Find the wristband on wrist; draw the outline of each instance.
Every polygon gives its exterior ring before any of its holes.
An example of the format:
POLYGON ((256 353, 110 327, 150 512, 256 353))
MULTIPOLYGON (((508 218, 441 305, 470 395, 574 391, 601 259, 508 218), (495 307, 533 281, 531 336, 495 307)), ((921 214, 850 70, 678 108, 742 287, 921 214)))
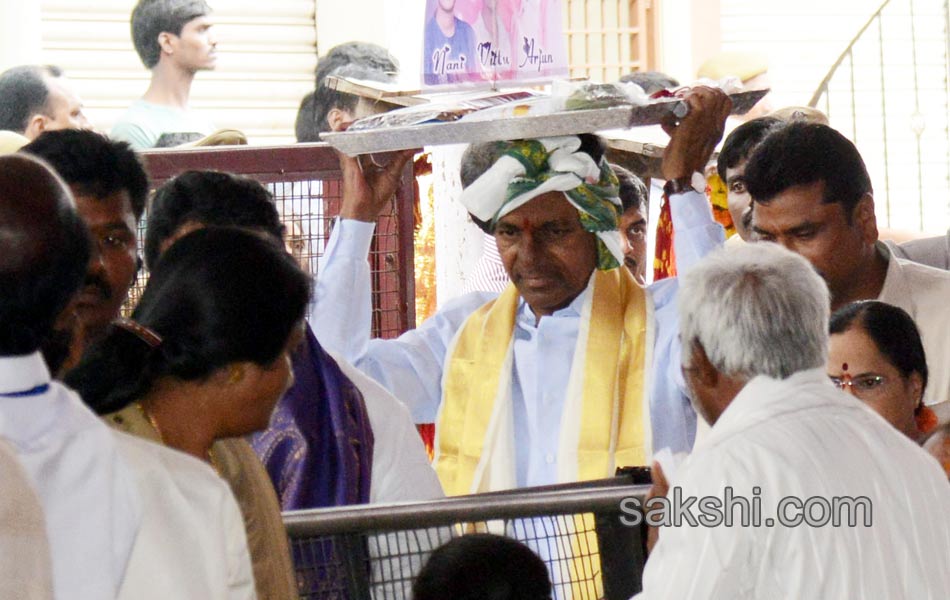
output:
POLYGON ((698 172, 694 172, 691 176, 678 178, 669 180, 664 184, 663 189, 664 193, 668 198, 673 195, 695 191, 701 194, 705 192, 706 181, 702 174, 698 172))

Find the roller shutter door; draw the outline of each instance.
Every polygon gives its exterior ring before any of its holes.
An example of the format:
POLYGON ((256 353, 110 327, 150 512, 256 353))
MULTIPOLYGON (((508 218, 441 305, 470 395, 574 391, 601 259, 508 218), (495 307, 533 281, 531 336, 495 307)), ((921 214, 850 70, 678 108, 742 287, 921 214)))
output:
MULTIPOLYGON (((312 88, 316 54, 315 1, 271 0, 260 2, 218 0, 212 3, 218 41, 218 65, 215 71, 198 73, 192 89, 191 107, 206 112, 218 127, 236 128, 246 133, 253 145, 293 142, 293 125, 300 99, 312 88)), ((41 4, 43 61, 61 66, 75 83, 86 104, 89 117, 100 130, 107 131, 130 103, 142 95, 148 84, 149 76, 131 45, 129 19, 135 0, 43 0, 41 4)))

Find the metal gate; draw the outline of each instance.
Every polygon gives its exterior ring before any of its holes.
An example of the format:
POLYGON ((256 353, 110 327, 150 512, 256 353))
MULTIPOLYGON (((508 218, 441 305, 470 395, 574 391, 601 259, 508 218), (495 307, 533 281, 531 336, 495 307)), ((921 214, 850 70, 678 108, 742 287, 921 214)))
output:
MULTIPOLYGON (((191 169, 211 169, 249 176, 263 183, 272 191, 291 245, 297 249, 302 263, 316 276, 317 259, 322 255, 331 230, 333 219, 339 213, 341 197, 341 173, 336 152, 325 143, 272 147, 255 147, 245 146, 192 149, 153 150, 142 153, 154 188, 183 171, 191 169)), ((386 338, 395 337, 415 325, 413 242, 415 189, 411 162, 406 168, 389 212, 379 217, 370 253, 373 293, 373 336, 386 338)), ((131 292, 126 311, 134 306, 147 280, 147 274, 143 270, 131 292)), ((148 215, 147 209, 140 225, 139 238, 143 241, 148 215)))

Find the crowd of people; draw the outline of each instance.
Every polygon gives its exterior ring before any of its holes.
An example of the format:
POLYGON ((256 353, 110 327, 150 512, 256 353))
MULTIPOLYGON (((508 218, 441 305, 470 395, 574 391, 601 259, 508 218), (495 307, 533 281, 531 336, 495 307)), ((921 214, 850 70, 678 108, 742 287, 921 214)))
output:
MULTIPOLYGON (((310 583, 295 579, 292 555, 280 511, 440 498, 611 477, 618 467, 652 465, 653 485, 645 511, 651 527, 641 598, 944 598, 950 591, 950 310, 950 251, 945 237, 898 244, 880 241, 869 174, 854 144, 813 114, 801 109, 750 119, 726 136, 715 167, 726 188, 735 235, 727 241, 700 182, 724 133, 732 101, 718 89, 696 86, 685 95, 686 116, 663 123, 670 137, 660 168, 678 275, 646 284, 648 188, 635 174, 608 161, 602 139, 590 134, 472 144, 461 158, 462 203, 487 238, 486 273, 472 292, 447 302, 434 316, 394 340, 372 339, 369 251, 376 220, 392 197, 411 150, 379 163, 341 155, 342 203, 315 280, 287 250, 288 233, 268 189, 253 179, 222 172, 187 170, 153 190, 137 149, 187 142, 212 130, 186 107, 194 74, 213 66, 215 42, 209 6, 200 0, 140 0, 131 16, 134 45, 152 78, 149 88, 108 136, 93 132, 68 81, 56 67, 22 66, 0 73, 0 128, 6 130, 0 164, 0 472, 0 597, 34 599, 295 598, 310 583), (677 497, 717 501, 722 515, 725 492, 758 502, 768 523, 657 523, 651 519, 677 497), (865 508, 867 519, 836 526, 818 524, 808 506, 848 498, 865 508), (143 264, 151 272, 144 292, 127 318, 121 312, 143 264), (431 463, 414 424, 436 423, 431 463), (784 523, 797 499, 805 525, 784 523)), ((554 592, 541 558, 505 537, 478 534, 459 537, 434 553, 412 589, 418 598, 549 598, 554 592)), ((296 127, 301 142, 337 129, 378 108, 324 84, 329 74, 388 81, 398 66, 385 49, 356 42, 339 46, 320 59, 315 90, 303 100, 296 127)))

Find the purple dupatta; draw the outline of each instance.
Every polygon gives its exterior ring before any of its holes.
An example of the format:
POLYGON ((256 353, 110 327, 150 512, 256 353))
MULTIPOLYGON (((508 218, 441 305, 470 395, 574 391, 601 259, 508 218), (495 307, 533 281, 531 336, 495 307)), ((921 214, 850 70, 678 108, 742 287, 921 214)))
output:
POLYGON ((293 357, 294 383, 275 408, 269 428, 252 436, 251 443, 272 479, 284 511, 369 503, 374 439, 362 393, 344 374, 335 361, 320 345, 308 323, 305 341, 293 357))

